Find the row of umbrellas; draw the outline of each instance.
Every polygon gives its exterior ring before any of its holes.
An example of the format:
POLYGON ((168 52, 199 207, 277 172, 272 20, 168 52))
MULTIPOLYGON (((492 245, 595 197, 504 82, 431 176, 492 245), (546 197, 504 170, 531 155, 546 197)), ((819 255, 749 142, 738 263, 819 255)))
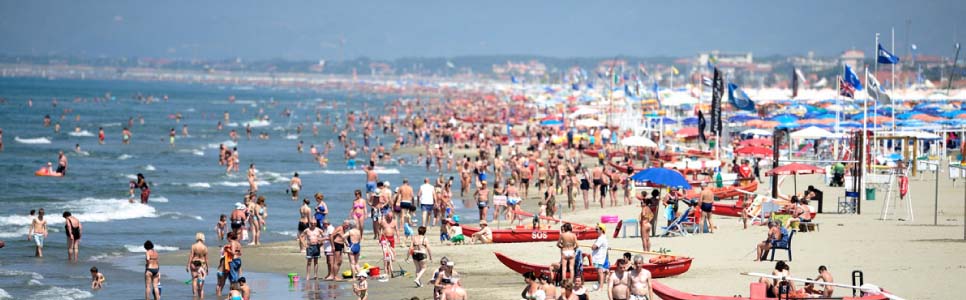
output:
MULTIPOLYGON (((655 185, 673 188, 680 188, 686 190, 691 190, 691 183, 679 172, 675 170, 664 168, 649 168, 638 172, 631 176, 632 180, 640 182, 648 182, 655 185)), ((811 165, 799 163, 792 163, 772 169, 766 172, 766 176, 781 175, 791 175, 795 176, 796 193, 797 191, 797 175, 812 174, 825 174, 825 169, 811 165)))

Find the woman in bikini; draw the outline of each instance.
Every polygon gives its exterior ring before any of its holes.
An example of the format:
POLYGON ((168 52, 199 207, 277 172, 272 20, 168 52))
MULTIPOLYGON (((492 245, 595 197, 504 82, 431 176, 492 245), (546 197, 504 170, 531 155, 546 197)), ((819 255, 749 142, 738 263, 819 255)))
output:
POLYGON ((574 277, 575 272, 574 268, 575 264, 575 257, 577 245, 577 236, 572 231, 572 224, 566 223, 561 226, 561 231, 559 239, 557 243, 557 247, 560 248, 560 256, 561 254, 560 264, 563 269, 562 272, 562 278, 566 280, 574 277))
POLYGON ((193 295, 197 297, 203 297, 204 283, 208 268, 207 247, 205 244, 205 236, 202 232, 196 233, 196 242, 191 246, 191 250, 185 271, 190 272, 193 295))
POLYGON ((160 276, 158 258, 158 254, 154 249, 154 244, 148 239, 143 246, 146 251, 145 254, 145 270, 144 274, 145 278, 145 299, 148 300, 152 294, 155 300, 160 299, 159 282, 160 276))
POLYGON ((264 196, 259 196, 256 202, 249 206, 251 216, 249 219, 249 223, 252 229, 252 242, 248 245, 260 245, 260 233, 264 227, 265 223, 265 219, 267 216, 267 210, 264 196))
POLYGON ((432 255, 425 235, 427 230, 426 226, 420 226, 417 231, 418 235, 412 238, 410 249, 412 252, 412 256, 416 270, 416 276, 414 280, 418 288, 422 286, 421 278, 426 269, 427 263, 432 260, 432 255))
MULTIPOLYGON (((641 204, 641 211, 639 215, 639 228, 642 241, 643 249, 645 251, 651 251, 650 249, 651 247, 649 239, 650 233, 652 227, 651 223, 654 217, 654 215, 650 208, 657 197, 647 198, 645 195, 643 199, 639 199, 641 204)), ((657 192, 656 188, 654 191, 657 192)))
POLYGON ((360 233, 364 231, 364 224, 366 217, 366 200, 362 196, 361 190, 354 190, 355 198, 352 203, 353 205, 350 213, 350 217, 354 220, 355 225, 358 226, 358 230, 360 233))
POLYGON ((546 300, 546 293, 542 290, 535 273, 531 272, 527 272, 523 274, 526 285, 525 289, 522 291, 521 296, 523 299, 530 300, 546 300))

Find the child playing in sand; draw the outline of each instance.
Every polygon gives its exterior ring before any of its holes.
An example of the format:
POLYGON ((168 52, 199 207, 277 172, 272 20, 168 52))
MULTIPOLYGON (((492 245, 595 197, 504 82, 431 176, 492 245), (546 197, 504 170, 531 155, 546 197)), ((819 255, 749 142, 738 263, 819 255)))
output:
POLYGON ((358 300, 368 300, 367 294, 368 286, 367 280, 368 276, 366 271, 362 271, 357 274, 357 282, 353 284, 353 293, 358 296, 358 300))
POLYGON ((95 266, 90 269, 90 270, 92 278, 91 285, 91 289, 94 290, 102 288, 104 283, 106 279, 104 275, 97 270, 99 269, 95 266))
POLYGON ((225 232, 226 226, 226 218, 227 218, 225 214, 221 214, 220 217, 219 221, 216 225, 216 234, 218 235, 219 241, 223 241, 224 239, 225 232))

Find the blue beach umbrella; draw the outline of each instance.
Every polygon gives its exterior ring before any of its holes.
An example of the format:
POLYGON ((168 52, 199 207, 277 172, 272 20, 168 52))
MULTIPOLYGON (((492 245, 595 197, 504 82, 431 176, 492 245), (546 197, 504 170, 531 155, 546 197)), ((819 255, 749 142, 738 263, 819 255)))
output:
POLYGON ((677 188, 681 188, 685 190, 691 190, 691 185, 683 175, 677 171, 665 168, 647 168, 649 169, 642 170, 631 176, 631 179, 635 181, 650 182, 650 183, 667 187, 677 188))
POLYGON ((545 120, 540 122, 540 125, 543 126, 558 126, 563 124, 563 122, 559 120, 553 119, 549 120, 545 120))

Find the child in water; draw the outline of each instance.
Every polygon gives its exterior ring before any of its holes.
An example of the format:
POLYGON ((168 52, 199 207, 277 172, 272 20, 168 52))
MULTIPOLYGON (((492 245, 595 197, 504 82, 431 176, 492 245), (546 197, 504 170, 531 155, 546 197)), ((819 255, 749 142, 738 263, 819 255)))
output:
POLYGON ((135 193, 136 186, 136 182, 134 180, 130 180, 129 183, 129 203, 134 203, 135 193))
POLYGON ((104 283, 106 280, 105 276, 101 273, 99 272, 97 267, 93 266, 90 270, 92 278, 91 285, 91 289, 94 290, 102 288, 104 283))
POLYGON ((368 300, 367 294, 368 286, 367 280, 368 276, 366 271, 362 271, 357 274, 357 282, 353 284, 353 293, 358 296, 358 300, 368 300))
POLYGON ((223 241, 224 239, 226 224, 226 220, 227 216, 225 214, 221 214, 219 220, 219 221, 216 225, 216 234, 218 235, 219 241, 223 241))

